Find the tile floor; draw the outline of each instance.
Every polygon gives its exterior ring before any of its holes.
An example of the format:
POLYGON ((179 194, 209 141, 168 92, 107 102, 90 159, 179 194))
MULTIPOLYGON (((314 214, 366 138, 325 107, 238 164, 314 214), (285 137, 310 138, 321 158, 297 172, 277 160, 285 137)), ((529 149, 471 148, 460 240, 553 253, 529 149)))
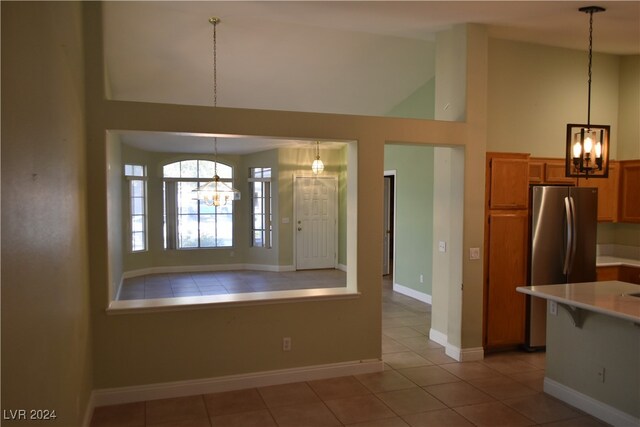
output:
POLYGON ((394 427, 400 426, 513 426, 586 427, 607 425, 543 393, 542 388, 545 363, 544 353, 512 352, 488 355, 483 361, 459 363, 445 355, 443 347, 427 339, 430 323, 430 306, 392 291, 389 281, 385 281, 383 293, 383 326, 382 349, 385 368, 384 372, 170 399, 166 399, 95 408, 91 427, 117 426, 122 427, 155 426, 175 427, 226 426, 288 426, 295 427, 328 426, 394 427))
POLYGON ((327 269, 325 270, 310 270, 289 272, 235 271, 154 274, 125 279, 119 294, 119 300, 162 298, 211 295, 302 289, 346 287, 346 273, 339 270, 327 269))

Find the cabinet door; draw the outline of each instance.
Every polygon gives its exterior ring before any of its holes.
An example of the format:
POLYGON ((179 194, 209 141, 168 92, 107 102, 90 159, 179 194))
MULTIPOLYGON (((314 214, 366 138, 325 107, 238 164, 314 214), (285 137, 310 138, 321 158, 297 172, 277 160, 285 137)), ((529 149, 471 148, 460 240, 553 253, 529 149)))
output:
POLYGON ((526 285, 526 279, 528 213, 525 209, 521 211, 501 211, 489 213, 488 271, 486 293, 485 340, 486 348, 497 348, 523 344, 525 335, 525 295, 516 292, 516 287, 526 285))
POLYGON ((608 178, 579 179, 579 187, 593 187, 598 188, 598 212, 597 216, 599 222, 617 222, 618 218, 618 205, 619 183, 619 166, 617 162, 610 162, 609 169, 609 174, 608 178))
POLYGON ((620 273, 619 280, 630 283, 640 284, 640 268, 628 266, 620 266, 620 273))
POLYGON ((604 266, 602 267, 596 267, 596 273, 597 281, 610 281, 619 280, 619 266, 604 266))
POLYGON ((640 161, 624 161, 620 162, 620 218, 620 222, 631 222, 640 223, 640 161))
POLYGON ((490 161, 490 176, 489 209, 526 209, 528 205, 528 189, 529 171, 528 160, 525 158, 492 158, 490 161))
POLYGON ((529 183, 534 184, 541 184, 544 179, 544 162, 540 161, 530 160, 529 163, 529 183))
POLYGON ((566 169, 564 160, 549 160, 545 162, 545 183, 554 184, 565 184, 576 185, 576 179, 574 178, 566 177, 566 169))

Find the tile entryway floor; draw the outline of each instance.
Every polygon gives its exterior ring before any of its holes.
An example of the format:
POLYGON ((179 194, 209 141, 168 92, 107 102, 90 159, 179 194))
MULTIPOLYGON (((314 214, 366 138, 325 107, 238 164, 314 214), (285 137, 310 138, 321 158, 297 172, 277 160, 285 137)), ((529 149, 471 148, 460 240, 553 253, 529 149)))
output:
POLYGON ((488 355, 483 361, 459 363, 445 355, 443 347, 428 339, 430 324, 430 306, 392 291, 390 282, 385 280, 383 292, 383 326, 382 349, 385 368, 383 372, 226 392, 95 408, 91 427, 128 426, 202 427, 207 426, 290 426, 294 427, 333 426, 389 427, 404 426, 522 426, 540 425, 559 427, 585 427, 607 425, 541 392, 545 363, 544 353, 512 352, 488 355))
POLYGON ((119 294, 119 300, 163 298, 257 292, 303 289, 346 287, 346 272, 335 269, 325 269, 323 270, 307 270, 287 272, 270 272, 245 270, 241 271, 231 271, 180 273, 154 274, 125 279, 119 294))

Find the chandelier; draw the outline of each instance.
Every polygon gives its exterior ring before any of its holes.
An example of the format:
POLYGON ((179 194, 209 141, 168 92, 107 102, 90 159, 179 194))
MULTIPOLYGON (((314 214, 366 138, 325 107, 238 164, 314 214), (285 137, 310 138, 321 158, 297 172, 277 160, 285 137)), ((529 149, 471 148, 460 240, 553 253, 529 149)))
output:
POLYGON ((608 177, 609 157, 609 145, 610 125, 591 125, 591 98, 592 64, 593 18, 593 14, 605 11, 602 7, 597 6, 581 7, 579 11, 589 14, 588 95, 587 118, 587 124, 567 124, 565 168, 567 177, 604 178, 608 177))
MULTIPOLYGON (((194 195, 194 199, 202 201, 208 206, 224 206, 229 202, 235 200, 240 200, 240 192, 225 182, 220 180, 217 172, 218 160, 218 139, 215 135, 213 139, 214 151, 214 175, 212 180, 200 186, 193 190, 194 195)), ((212 17, 208 20, 213 26, 213 85, 214 107, 218 106, 217 105, 217 26, 220 22, 220 18, 212 17)))

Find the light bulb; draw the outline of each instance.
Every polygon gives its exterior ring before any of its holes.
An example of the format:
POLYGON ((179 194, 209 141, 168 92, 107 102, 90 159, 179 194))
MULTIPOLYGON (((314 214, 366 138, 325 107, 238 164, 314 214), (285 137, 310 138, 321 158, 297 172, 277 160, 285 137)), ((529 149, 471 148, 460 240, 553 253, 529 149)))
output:
POLYGON ((596 158, 600 158, 602 154, 602 146, 600 141, 598 141, 595 146, 595 152, 596 158))
POLYGON ((592 136, 587 136, 584 141, 584 152, 587 153, 591 153, 593 145, 593 141, 591 137, 592 136))
POLYGON ((581 152, 582 148, 579 142, 576 142, 573 146, 573 157, 576 158, 580 158, 581 156, 581 152))

